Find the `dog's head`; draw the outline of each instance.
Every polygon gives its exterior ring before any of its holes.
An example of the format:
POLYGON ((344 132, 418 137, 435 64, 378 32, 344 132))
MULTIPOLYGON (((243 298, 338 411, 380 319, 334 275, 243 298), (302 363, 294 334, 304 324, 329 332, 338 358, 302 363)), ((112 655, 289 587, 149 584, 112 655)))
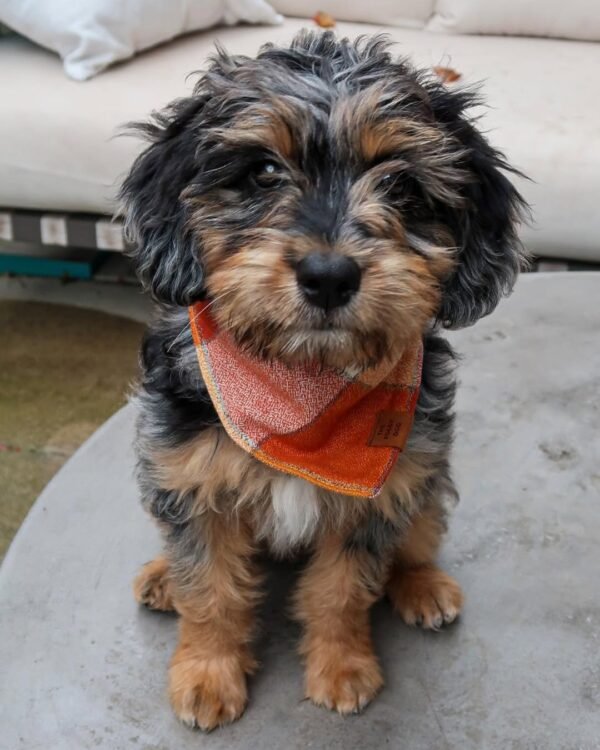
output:
POLYGON ((189 98, 178 100, 143 128, 152 143, 136 161, 122 189, 128 231, 136 247, 134 257, 141 279, 159 301, 180 305, 210 298, 215 319, 243 347, 260 356, 288 361, 315 359, 333 367, 366 367, 401 350, 406 341, 436 320, 445 327, 462 327, 489 313, 513 284, 521 261, 515 229, 523 201, 501 170, 508 166, 474 126, 467 113, 476 100, 472 92, 453 91, 402 61, 393 60, 383 39, 338 40, 330 33, 302 33, 284 50, 267 45, 254 60, 219 52, 189 98))

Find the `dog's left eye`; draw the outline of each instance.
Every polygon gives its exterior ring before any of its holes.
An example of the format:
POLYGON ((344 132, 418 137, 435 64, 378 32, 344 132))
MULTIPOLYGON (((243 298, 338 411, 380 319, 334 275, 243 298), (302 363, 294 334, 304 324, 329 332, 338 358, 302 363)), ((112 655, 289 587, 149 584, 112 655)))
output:
POLYGON ((411 180, 404 174, 393 172, 385 173, 377 180, 377 186, 384 194, 392 199, 397 200, 406 196, 410 188, 411 180))
POLYGON ((255 183, 261 187, 272 187, 278 184, 281 180, 283 170, 276 162, 268 160, 260 163, 252 170, 252 177, 255 183))

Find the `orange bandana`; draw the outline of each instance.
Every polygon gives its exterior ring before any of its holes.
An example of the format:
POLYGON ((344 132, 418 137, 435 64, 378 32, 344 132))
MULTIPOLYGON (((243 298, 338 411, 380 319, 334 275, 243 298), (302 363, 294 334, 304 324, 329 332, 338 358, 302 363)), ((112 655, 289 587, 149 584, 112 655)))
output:
POLYGON ((218 330, 208 310, 208 303, 202 301, 189 308, 191 326, 201 371, 213 403, 225 430, 233 441, 263 463, 332 491, 348 495, 371 498, 379 494, 409 436, 418 397, 422 366, 422 342, 410 348, 396 364, 377 367, 350 378, 335 370, 324 370, 315 364, 289 367, 279 362, 266 362, 241 352, 227 333, 218 330))

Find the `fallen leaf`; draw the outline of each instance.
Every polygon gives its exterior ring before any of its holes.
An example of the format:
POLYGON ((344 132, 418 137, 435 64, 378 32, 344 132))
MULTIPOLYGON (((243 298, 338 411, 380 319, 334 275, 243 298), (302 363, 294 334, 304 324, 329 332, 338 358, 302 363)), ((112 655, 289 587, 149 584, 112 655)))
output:
POLYGON ((331 15, 327 13, 322 11, 318 11, 313 18, 313 20, 316 24, 322 28, 331 28, 335 27, 336 23, 335 19, 331 15))
POLYGON ((440 78, 443 83, 452 83, 457 81, 461 79, 462 74, 456 71, 455 69, 447 67, 436 66, 433 69, 436 75, 440 78))
POLYGON ((21 448, 18 446, 10 444, 2 443, 0 443, 0 452, 21 452, 21 448))

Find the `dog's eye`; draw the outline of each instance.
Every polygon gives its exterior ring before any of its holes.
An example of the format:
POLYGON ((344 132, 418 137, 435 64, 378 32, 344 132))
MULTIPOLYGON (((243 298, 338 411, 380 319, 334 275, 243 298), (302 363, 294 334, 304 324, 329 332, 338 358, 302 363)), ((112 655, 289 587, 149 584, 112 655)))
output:
POLYGON ((400 181, 397 174, 392 173, 386 173, 378 179, 376 184, 378 189, 385 195, 388 196, 397 192, 398 184, 400 181))
POLYGON ((283 169, 274 161, 267 160, 260 163, 252 170, 252 178, 258 186, 267 188, 275 186, 280 183, 283 169))
POLYGON ((405 174, 393 172, 385 173, 377 180, 377 187, 387 196, 394 199, 399 199, 403 197, 408 193, 410 181, 405 174))

